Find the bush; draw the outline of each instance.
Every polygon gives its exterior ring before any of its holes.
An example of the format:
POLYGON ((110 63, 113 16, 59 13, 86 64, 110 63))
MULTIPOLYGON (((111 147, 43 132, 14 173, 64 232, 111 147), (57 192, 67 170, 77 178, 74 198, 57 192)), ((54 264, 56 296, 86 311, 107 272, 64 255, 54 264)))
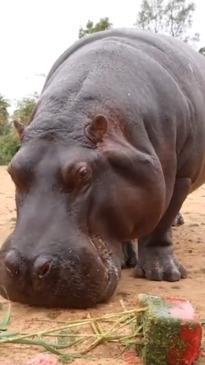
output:
POLYGON ((14 155, 18 150, 20 146, 20 143, 16 135, 13 130, 10 130, 7 134, 0 136, 0 165, 4 165, 8 164, 14 155))

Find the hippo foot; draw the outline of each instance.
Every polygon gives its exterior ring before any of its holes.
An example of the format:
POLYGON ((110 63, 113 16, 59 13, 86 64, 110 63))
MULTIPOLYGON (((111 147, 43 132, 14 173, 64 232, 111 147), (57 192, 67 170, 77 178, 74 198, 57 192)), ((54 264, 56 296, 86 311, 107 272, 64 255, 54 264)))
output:
POLYGON ((184 219, 181 213, 179 212, 175 218, 172 224, 172 226, 179 226, 184 224, 184 219))
POLYGON ((186 277, 186 271, 182 265, 177 261, 173 255, 171 247, 150 247, 145 247, 140 250, 139 261, 135 267, 134 272, 134 276, 139 278, 146 278, 150 280, 159 281, 165 280, 166 281, 174 282, 186 277))

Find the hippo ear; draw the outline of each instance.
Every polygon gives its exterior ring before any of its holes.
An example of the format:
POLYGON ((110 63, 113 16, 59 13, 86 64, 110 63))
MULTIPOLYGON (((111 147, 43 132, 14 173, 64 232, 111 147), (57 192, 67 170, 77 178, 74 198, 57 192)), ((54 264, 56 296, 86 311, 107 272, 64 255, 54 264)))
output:
POLYGON ((24 139, 23 138, 25 128, 23 124, 20 122, 16 120, 15 119, 13 123, 18 135, 20 140, 24 139))
POLYGON ((94 142, 100 142, 102 141, 104 136, 107 131, 108 126, 108 122, 105 116, 101 115, 97 115, 90 124, 87 125, 86 130, 86 136, 94 142))

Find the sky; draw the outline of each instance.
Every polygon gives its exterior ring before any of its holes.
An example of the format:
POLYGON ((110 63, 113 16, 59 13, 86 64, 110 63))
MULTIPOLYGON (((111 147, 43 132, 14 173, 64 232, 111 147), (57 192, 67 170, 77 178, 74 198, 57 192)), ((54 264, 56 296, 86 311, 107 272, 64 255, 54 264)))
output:
MULTIPOLYGON (((78 37, 79 27, 84 27, 89 19, 95 22, 104 17, 108 17, 114 27, 132 27, 136 20, 137 12, 140 6, 141 0, 72 0, 0 0, 0 33, 1 37, 0 48, 0 93, 10 101, 14 107, 16 101, 26 96, 30 96, 35 92, 40 93, 45 77, 52 65, 62 52, 70 46, 78 37)), ((205 45, 205 28, 204 24, 205 4, 205 0, 195 0, 196 8, 194 16, 193 32, 200 32, 200 42, 198 47, 205 45)))

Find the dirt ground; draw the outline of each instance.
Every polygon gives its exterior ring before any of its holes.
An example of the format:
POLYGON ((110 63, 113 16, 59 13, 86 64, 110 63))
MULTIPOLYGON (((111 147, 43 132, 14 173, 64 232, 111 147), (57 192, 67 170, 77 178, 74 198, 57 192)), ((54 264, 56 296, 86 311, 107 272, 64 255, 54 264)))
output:
MULTIPOLYGON (((157 295, 162 295, 175 296, 189 299, 197 309, 201 319, 205 319, 205 185, 190 196, 185 203, 182 210, 185 221, 184 225, 174 229, 174 233, 175 251, 177 256, 186 267, 189 272, 188 278, 177 283, 157 282, 151 282, 140 279, 134 279, 132 276, 132 270, 124 270, 121 281, 113 298, 108 304, 99 306, 95 309, 89 311, 94 316, 116 311, 120 309, 120 301, 122 298, 127 308, 133 308, 136 302, 136 296, 140 293, 151 293, 157 295)), ((61 322, 76 318, 84 318, 88 313, 88 311, 75 311, 55 309, 51 310, 33 308, 28 306, 12 303, 11 311, 12 315, 10 329, 14 329, 22 332, 46 328, 50 328, 51 324, 56 321, 61 322)), ((15 224, 14 187, 7 173, 5 167, 0 167, 0 246, 15 224)), ((0 345, 0 365, 14 364, 17 365, 24 365, 34 355, 43 351, 39 348, 30 348, 25 346, 15 345, 0 345)), ((77 365, 88 364, 107 365, 117 364, 125 365, 131 363, 124 357, 119 358, 119 350, 118 346, 108 345, 105 347, 99 347, 95 352, 96 360, 77 360, 72 364, 77 365)), ((205 365, 205 358, 201 358, 196 365, 205 365)), ((4 299, 0 297, 0 304, 5 303, 4 299)), ((1 321, 2 310, 0 310, 0 319, 1 321)))

